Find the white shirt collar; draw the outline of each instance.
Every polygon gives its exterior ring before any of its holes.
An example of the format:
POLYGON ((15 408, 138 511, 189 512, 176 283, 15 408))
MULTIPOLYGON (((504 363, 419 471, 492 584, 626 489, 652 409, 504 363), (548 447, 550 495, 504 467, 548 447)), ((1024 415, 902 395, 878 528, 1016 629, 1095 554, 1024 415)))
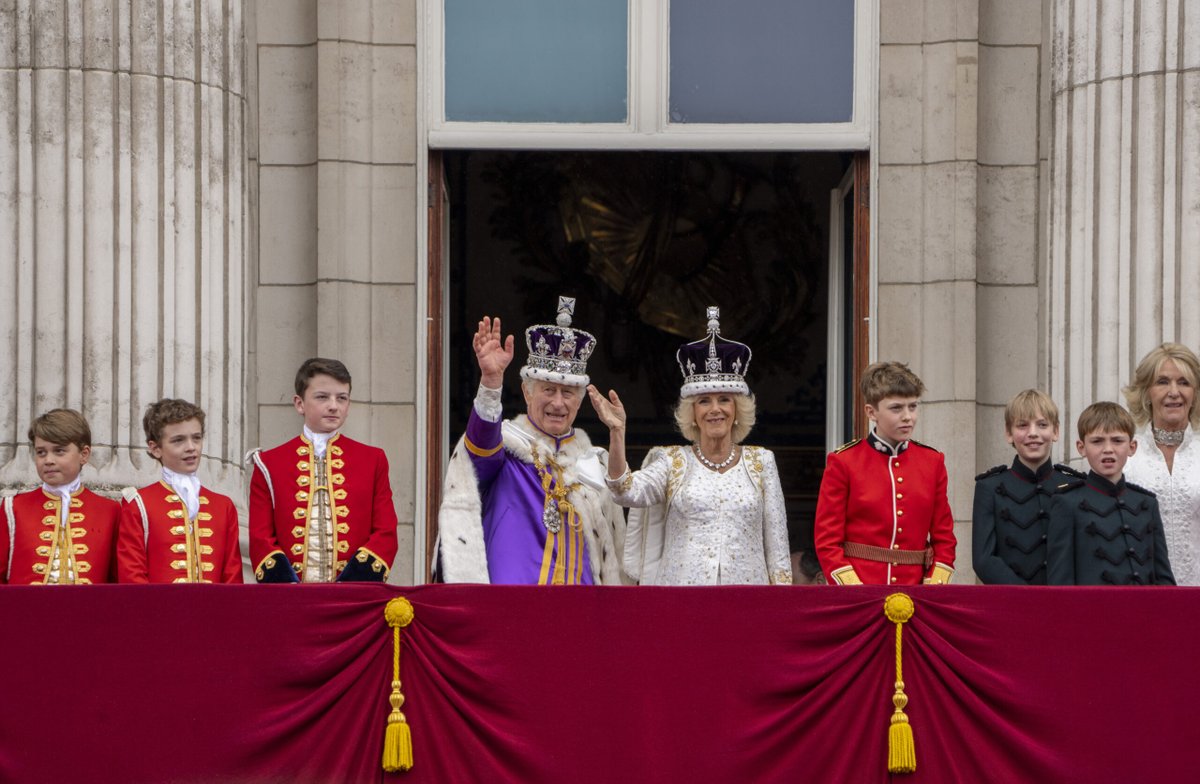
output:
POLYGON ((184 474, 175 472, 163 465, 162 470, 162 479, 182 498, 187 510, 189 518, 195 518, 199 510, 199 492, 201 484, 197 473, 184 474))
POLYGON ((82 484, 81 476, 77 476, 72 482, 63 485, 55 486, 43 483, 42 487, 48 493, 61 497, 60 514, 64 526, 69 519, 70 507, 70 497, 81 488, 82 484))
POLYGON ((303 431, 304 437, 312 443, 315 456, 324 459, 328 443, 333 437, 337 435, 337 431, 330 433, 314 433, 307 425, 303 425, 303 431))
POLYGON ((43 489, 50 494, 61 496, 65 499, 72 495, 82 487, 82 480, 81 476, 77 476, 72 482, 63 485, 55 486, 43 483, 43 489))

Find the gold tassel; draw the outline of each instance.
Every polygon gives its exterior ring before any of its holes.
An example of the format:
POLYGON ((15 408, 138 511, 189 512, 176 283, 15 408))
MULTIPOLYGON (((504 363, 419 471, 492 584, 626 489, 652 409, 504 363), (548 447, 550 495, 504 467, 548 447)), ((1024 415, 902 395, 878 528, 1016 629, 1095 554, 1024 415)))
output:
POLYGON ((892 699, 895 709, 891 717, 888 738, 888 773, 914 773, 916 768, 915 746, 912 728, 904 709, 907 705, 908 699, 904 691, 901 654, 903 624, 911 618, 915 609, 913 601, 907 594, 896 593, 888 596, 885 600, 885 614, 889 620, 895 624, 895 651, 896 673, 895 692, 892 699))
POLYGON ((400 597, 389 600, 385 609, 385 619, 393 630, 393 677, 391 685, 392 689, 389 700, 392 709, 386 725, 382 762, 384 772, 405 772, 413 767, 413 752, 411 730, 404 715, 400 709, 406 699, 401 692, 400 669, 401 630, 412 622, 414 615, 411 603, 405 598, 400 597))

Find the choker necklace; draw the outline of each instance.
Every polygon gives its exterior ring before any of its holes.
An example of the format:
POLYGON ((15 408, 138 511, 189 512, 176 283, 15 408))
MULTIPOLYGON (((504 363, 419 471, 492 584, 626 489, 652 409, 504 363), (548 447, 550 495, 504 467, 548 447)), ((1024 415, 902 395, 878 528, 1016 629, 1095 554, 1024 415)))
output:
POLYGON ((719 472, 729 466, 734 460, 737 455, 738 449, 736 444, 733 445, 730 453, 726 459, 720 463, 715 463, 711 461, 705 456, 697 445, 693 443, 693 450, 696 457, 703 465, 712 470, 719 472))
POLYGON ((1185 430, 1164 430, 1152 426, 1153 437, 1156 443, 1162 446, 1175 447, 1180 445, 1184 439, 1185 430))

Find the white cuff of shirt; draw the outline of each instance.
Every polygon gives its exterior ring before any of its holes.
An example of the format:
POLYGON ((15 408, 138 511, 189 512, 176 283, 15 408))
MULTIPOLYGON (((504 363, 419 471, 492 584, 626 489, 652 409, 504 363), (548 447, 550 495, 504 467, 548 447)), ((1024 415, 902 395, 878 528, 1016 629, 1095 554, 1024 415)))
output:
POLYGON ((474 401, 474 409, 479 416, 486 421, 493 423, 500 421, 502 415, 501 388, 492 389, 481 383, 474 401))

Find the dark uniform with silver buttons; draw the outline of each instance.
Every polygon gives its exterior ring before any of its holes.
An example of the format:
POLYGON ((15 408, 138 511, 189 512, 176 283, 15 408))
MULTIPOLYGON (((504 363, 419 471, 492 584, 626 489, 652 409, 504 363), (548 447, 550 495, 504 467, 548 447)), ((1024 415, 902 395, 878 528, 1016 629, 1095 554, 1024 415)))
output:
POLYGON ((1121 480, 1115 484, 1091 471, 1084 479, 1072 479, 1052 499, 1048 537, 1048 585, 1176 585, 1169 561, 1165 536, 1156 498, 1152 492, 1121 480))
POLYGON ((1011 466, 999 465, 977 476, 973 508, 973 569, 984 584, 1043 585, 1047 583, 1047 527, 1051 498, 1057 488, 1071 479, 1083 479, 1085 475, 1069 467, 1055 464, 1048 460, 1034 472, 1016 456, 1011 466))

